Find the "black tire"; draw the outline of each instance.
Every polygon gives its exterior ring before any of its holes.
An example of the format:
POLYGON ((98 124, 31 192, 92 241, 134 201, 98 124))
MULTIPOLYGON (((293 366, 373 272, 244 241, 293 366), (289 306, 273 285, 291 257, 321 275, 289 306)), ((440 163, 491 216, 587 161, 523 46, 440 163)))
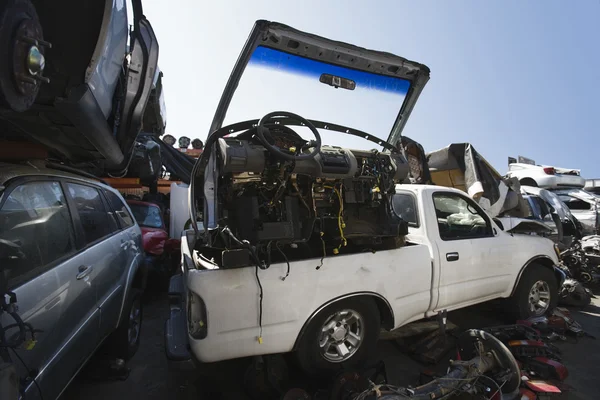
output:
POLYGON ((517 319, 527 319, 531 317, 544 315, 552 311, 558 305, 558 287, 557 280, 552 270, 539 264, 534 263, 526 268, 513 295, 510 300, 512 312, 517 319), (530 295, 534 285, 539 282, 544 282, 547 286, 549 290, 550 300, 547 309, 542 313, 533 312, 530 308, 530 295))
POLYGON ((109 351, 112 356, 127 361, 133 357, 139 348, 143 318, 142 291, 136 288, 131 288, 119 326, 116 331, 112 334, 109 340, 109 351), (134 324, 134 319, 132 313, 134 307, 138 307, 139 317, 138 321, 134 324), (137 324, 137 334, 135 340, 130 340, 130 328, 134 329, 137 324))
MULTIPOLYGON (((300 367, 307 373, 311 375, 338 371, 344 368, 353 368, 373 355, 375 351, 380 331, 380 314, 377 306, 372 299, 364 297, 356 297, 338 301, 321 310, 308 325, 297 346, 296 358, 300 367), (332 362, 322 355, 319 343, 322 328, 329 319, 337 313, 343 312, 345 310, 350 310, 359 315, 362 319, 361 325, 364 330, 363 338, 353 354, 343 361, 332 362)), ((353 330, 358 325, 352 325, 353 330)))

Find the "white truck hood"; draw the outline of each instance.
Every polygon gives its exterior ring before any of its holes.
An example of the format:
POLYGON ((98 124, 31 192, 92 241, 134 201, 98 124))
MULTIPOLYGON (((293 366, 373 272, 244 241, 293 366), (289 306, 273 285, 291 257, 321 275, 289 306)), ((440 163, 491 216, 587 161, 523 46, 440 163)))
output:
POLYGON ((511 217, 502 217, 500 218, 495 218, 495 220, 499 220, 504 227, 504 231, 512 233, 539 233, 537 234, 550 233, 552 230, 548 226, 541 222, 534 220, 511 217))

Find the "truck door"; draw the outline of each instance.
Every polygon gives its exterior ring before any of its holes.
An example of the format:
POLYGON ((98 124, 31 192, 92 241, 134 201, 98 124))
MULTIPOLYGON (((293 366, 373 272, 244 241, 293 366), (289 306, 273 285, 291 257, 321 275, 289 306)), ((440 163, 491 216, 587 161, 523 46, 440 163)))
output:
POLYGON ((507 269, 498 264, 509 260, 503 258, 508 249, 497 238, 488 215, 471 199, 458 193, 441 191, 433 193, 433 201, 437 218, 438 234, 437 246, 439 254, 440 265, 439 298, 435 310, 452 309, 480 302, 495 297, 506 290, 507 269))

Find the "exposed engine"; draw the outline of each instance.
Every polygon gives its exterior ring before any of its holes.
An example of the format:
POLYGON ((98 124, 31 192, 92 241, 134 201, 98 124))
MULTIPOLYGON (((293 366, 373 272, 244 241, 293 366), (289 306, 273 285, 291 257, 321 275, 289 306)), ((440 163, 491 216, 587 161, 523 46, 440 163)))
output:
MULTIPOLYGON (((249 247, 265 252, 269 261, 272 244, 281 252, 281 245, 289 245, 288 258, 324 257, 328 253, 352 252, 401 245, 403 236, 407 234, 407 225, 392 209, 391 196, 395 191, 395 184, 403 181, 408 173, 408 165, 400 152, 353 150, 339 147, 320 145, 320 137, 315 141, 305 141, 291 128, 283 124, 266 124, 263 137, 275 150, 266 147, 258 132, 261 126, 255 126, 234 137, 219 138, 216 142, 219 175, 217 194, 220 227, 225 227, 212 247, 224 248, 249 247)), ((243 257, 232 264, 244 264, 243 257)))

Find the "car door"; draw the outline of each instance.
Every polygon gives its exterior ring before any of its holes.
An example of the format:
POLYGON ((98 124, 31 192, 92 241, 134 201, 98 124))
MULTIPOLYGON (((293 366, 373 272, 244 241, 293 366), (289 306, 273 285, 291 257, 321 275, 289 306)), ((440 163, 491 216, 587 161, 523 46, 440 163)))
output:
MULTIPOLYGON (((23 362, 18 364, 21 378, 29 375, 24 365, 31 371, 36 371, 35 384, 31 381, 26 389, 27 399, 41 398, 38 388, 42 390, 44 398, 56 398, 68 383, 95 346, 99 321, 99 313, 96 306, 94 290, 94 276, 81 271, 85 263, 85 254, 78 249, 75 239, 73 222, 66 197, 59 181, 40 178, 27 180, 8 188, 3 197, 4 201, 0 207, 0 239, 2 250, 1 261, 4 267, 10 268, 9 288, 16 294, 20 317, 35 329, 42 331, 36 334, 36 342, 15 350, 23 362)), ((9 322, 3 317, 2 323, 5 327, 9 322)))
POLYGON ((494 298, 505 291, 511 276, 511 266, 514 262, 510 251, 516 244, 510 235, 497 235, 488 215, 471 199, 458 193, 441 191, 433 193, 433 201, 438 224, 437 236, 436 240, 440 263, 439 299, 435 310, 452 309, 457 308, 494 298))
POLYGON ((99 333, 100 339, 104 338, 116 328, 115 318, 119 315, 121 309, 123 296, 123 285, 120 278, 126 263, 126 254, 120 247, 119 229, 111 215, 99 188, 95 186, 81 183, 67 182, 68 193, 74 204, 78 222, 76 226, 79 230, 81 240, 86 249, 86 266, 94 271, 96 303, 100 311, 100 322, 99 333))
MULTIPOLYGON (((129 276, 133 269, 134 265, 139 262, 142 253, 141 242, 141 232, 129 210, 122 198, 115 193, 109 190, 105 190, 104 193, 106 197, 111 213, 119 227, 120 231, 115 236, 115 242, 124 256, 123 263, 120 267, 118 273, 118 279, 123 290, 120 293, 121 298, 127 297, 128 281, 129 276)), ((116 326, 119 320, 119 314, 107 314, 101 310, 103 316, 102 320, 107 323, 109 328, 116 326)))

